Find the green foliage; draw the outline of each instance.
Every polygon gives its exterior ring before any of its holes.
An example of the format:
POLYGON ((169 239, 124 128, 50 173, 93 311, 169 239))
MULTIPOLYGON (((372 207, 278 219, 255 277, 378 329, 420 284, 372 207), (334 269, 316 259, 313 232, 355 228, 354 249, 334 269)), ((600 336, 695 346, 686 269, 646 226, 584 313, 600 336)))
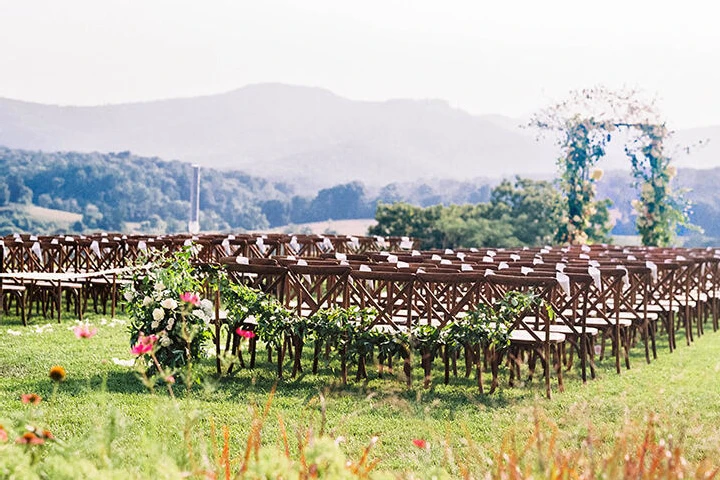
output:
POLYGON ((491 191, 490 202, 471 205, 437 205, 425 208, 418 207, 405 203, 379 204, 376 213, 377 224, 368 231, 372 235, 395 236, 408 236, 420 240, 422 248, 448 248, 489 246, 496 247, 526 245, 531 246, 544 245, 552 241, 559 226, 561 206, 560 196, 550 183, 517 177, 514 183, 505 180, 491 191))
MULTIPOLYGON (((48 153, 8 149, 0 146, 0 166, 6 174, 9 201, 16 203, 36 203, 46 207, 83 214, 83 223, 76 226, 88 229, 122 230, 125 222, 145 222, 157 215, 165 221, 167 230, 186 225, 190 191, 191 165, 181 162, 139 157, 126 152, 104 154, 96 153, 83 154, 74 152, 48 153)), ((202 170, 201 209, 206 215, 201 221, 201 228, 208 230, 236 228, 266 228, 268 224, 258 205, 259 198, 269 199, 285 197, 285 187, 235 171, 202 170)), ((0 198, 4 193, 0 187, 0 198)))

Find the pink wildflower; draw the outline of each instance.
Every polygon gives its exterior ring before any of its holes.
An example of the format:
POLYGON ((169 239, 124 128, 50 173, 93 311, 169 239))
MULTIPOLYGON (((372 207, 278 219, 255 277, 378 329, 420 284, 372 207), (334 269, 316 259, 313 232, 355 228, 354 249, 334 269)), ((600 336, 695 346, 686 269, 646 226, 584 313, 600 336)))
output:
POLYGON ((8 435, 6 430, 5 430, 4 426, 0 425, 0 443, 4 443, 7 442, 8 438, 8 435))
POLYGON ((198 294, 191 292, 186 292, 180 295, 180 301, 188 303, 194 306, 199 306, 200 304, 200 299, 198 294))
POLYGON ((27 404, 38 405, 41 401, 41 396, 35 393, 29 393, 27 394, 22 394, 21 397, 22 403, 27 404))
POLYGON ((169 375, 164 378, 165 382, 169 384, 173 384, 175 383, 175 379, 173 375, 169 375))
POLYGON ((75 326, 73 330, 75 335, 78 339, 85 338, 89 339, 97 334, 97 327, 92 327, 86 324, 81 324, 76 326, 75 326))
POLYGON ((41 445, 45 443, 45 441, 43 438, 36 435, 35 432, 28 431, 21 436, 16 439, 16 443, 20 444, 35 445, 41 445))
POLYGON ((140 355, 148 353, 152 351, 153 347, 157 340, 157 336, 153 335, 145 336, 143 332, 140 332, 137 342, 133 347, 130 352, 135 355, 140 355))
POLYGON ((249 330, 245 330, 240 327, 236 329, 236 333, 240 336, 244 338, 249 339, 253 338, 256 336, 254 332, 249 330))
POLYGON ((428 448, 428 444, 426 440, 422 439, 413 439, 412 442, 415 446, 422 449, 426 449, 428 448))

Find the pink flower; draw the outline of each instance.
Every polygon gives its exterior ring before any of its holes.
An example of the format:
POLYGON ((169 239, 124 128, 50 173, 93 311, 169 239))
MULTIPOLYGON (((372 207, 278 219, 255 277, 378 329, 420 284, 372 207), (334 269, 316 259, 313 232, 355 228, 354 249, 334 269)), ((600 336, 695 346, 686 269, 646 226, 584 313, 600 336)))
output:
POLYGON ((41 396, 35 393, 29 393, 27 394, 23 394, 21 395, 21 399, 22 403, 27 404, 38 405, 41 401, 41 396))
POLYGON ((130 352, 135 355, 140 355, 148 353, 152 351, 153 347, 157 340, 157 336, 153 335, 145 336, 143 332, 140 332, 137 342, 133 347, 130 352))
POLYGON ((199 306, 200 304, 200 299, 198 295, 198 294, 191 292, 186 292, 180 295, 180 301, 188 303, 194 306, 199 306))
POLYGON ((416 447, 423 449, 427 449, 429 445, 428 444, 426 440, 422 439, 413 439, 412 442, 416 447))
POLYGON ((249 339, 256 337, 255 333, 249 330, 245 330, 240 327, 236 329, 236 333, 240 336, 244 338, 249 339))
POLYGON ((169 384, 173 384, 175 383, 175 379, 173 375, 169 375, 164 378, 165 382, 169 384))
POLYGON ((0 443, 4 443, 7 442, 8 438, 8 436, 7 432, 3 426, 1 424, 0 427, 0 443))
POLYGON ((16 439, 16 443, 20 444, 35 445, 41 445, 45 443, 45 440, 41 437, 39 437, 35 432, 29 431, 16 439))
POLYGON ((97 334, 97 327, 92 327, 86 324, 82 324, 74 327, 74 331, 75 335, 78 339, 85 338, 90 338, 97 334))

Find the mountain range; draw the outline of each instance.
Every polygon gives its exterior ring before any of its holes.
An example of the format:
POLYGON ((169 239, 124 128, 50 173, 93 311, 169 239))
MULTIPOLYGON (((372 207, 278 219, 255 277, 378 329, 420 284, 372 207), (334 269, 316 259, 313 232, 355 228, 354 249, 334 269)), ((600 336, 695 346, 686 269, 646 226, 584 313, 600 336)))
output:
MULTIPOLYGON (((252 175, 293 183, 300 192, 356 180, 371 187, 423 178, 469 179, 508 176, 514 174, 548 176, 555 172, 558 152, 551 139, 537 140, 535 131, 521 127, 523 120, 496 115, 472 115, 441 100, 392 100, 377 102, 348 100, 324 89, 276 84, 255 84, 222 94, 199 97, 88 107, 47 105, 0 98, 0 144, 12 148, 39 149, 44 151, 113 152, 131 151, 136 154, 180 160, 214 168, 240 170, 252 175)), ((720 125, 705 128, 679 131, 676 136, 682 146, 711 139, 707 146, 676 156, 678 167, 707 168, 720 165, 720 125)), ((614 145, 603 162, 608 169, 629 168, 620 145, 614 145)))

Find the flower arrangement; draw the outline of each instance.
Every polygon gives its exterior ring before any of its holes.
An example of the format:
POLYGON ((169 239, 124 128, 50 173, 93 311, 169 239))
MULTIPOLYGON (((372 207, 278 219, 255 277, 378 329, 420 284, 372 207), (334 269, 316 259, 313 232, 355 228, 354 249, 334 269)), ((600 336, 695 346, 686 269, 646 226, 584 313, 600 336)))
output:
POLYGON ((123 293, 131 319, 130 326, 132 353, 146 357, 150 370, 154 368, 154 362, 150 362, 146 355, 152 350, 160 366, 174 369, 186 365, 188 361, 199 358, 203 351, 202 346, 210 337, 210 326, 214 317, 214 306, 211 300, 201 298, 202 282, 191 262, 191 251, 186 248, 168 256, 145 259, 147 266, 136 273, 132 283, 127 286, 123 293))

